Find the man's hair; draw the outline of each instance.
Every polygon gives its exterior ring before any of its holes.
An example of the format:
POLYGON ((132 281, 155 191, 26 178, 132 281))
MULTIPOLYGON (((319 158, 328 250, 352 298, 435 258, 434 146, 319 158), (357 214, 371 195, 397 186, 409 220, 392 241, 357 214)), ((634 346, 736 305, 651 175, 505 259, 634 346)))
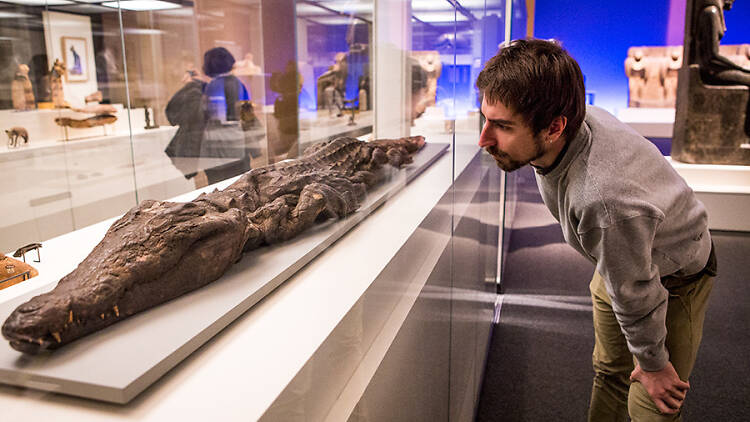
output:
POLYGON ((583 78, 579 65, 562 47, 555 42, 535 39, 513 41, 487 62, 477 79, 476 85, 489 104, 499 102, 521 116, 536 135, 548 127, 557 116, 567 117, 567 125, 563 133, 567 140, 574 137, 581 125, 585 116, 585 92, 583 78))

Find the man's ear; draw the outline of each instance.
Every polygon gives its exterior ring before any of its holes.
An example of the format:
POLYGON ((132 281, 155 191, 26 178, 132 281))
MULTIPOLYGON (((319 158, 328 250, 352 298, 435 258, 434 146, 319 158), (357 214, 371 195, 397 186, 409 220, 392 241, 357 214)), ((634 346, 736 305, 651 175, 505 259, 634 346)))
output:
POLYGON ((546 137, 547 142, 552 143, 558 140, 562 135, 567 125, 567 118, 563 116, 559 116, 554 118, 550 125, 548 129, 547 138, 546 137))

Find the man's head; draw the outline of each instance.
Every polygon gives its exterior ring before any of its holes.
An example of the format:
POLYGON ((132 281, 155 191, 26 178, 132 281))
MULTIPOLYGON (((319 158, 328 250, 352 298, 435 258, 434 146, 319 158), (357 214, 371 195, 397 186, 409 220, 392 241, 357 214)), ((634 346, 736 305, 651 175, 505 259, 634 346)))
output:
POLYGON ((585 115, 585 94, 582 74, 577 63, 557 43, 541 40, 518 40, 503 49, 485 65, 477 80, 477 86, 483 97, 482 110, 487 120, 479 142, 496 160, 501 168, 509 172, 529 163, 543 166, 552 164, 567 139, 574 137, 581 125, 585 115))

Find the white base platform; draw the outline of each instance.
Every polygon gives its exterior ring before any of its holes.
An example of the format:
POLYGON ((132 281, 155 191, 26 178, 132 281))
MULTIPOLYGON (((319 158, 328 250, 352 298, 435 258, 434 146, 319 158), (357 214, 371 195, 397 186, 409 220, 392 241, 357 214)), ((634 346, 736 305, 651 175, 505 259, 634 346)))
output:
POLYGON ((724 165, 690 164, 673 161, 670 157, 666 157, 677 171, 687 182, 707 208, 709 217, 709 227, 713 230, 742 231, 750 231, 750 219, 747 212, 750 208, 750 166, 724 165))
POLYGON ((629 125, 644 137, 661 138, 671 138, 673 135, 673 128, 675 117, 675 108, 627 108, 618 110, 616 117, 621 121, 629 125))

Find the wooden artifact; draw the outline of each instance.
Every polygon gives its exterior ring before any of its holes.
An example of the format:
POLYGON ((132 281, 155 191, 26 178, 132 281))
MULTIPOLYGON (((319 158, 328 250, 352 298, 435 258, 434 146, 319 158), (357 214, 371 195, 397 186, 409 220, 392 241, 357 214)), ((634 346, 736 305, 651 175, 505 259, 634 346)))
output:
POLYGON ((30 265, 26 263, 4 255, 0 255, 0 290, 16 284, 38 275, 38 271, 30 265))
POLYGON ((250 170, 224 190, 202 195, 188 203, 147 200, 130 210, 110 227, 103 239, 75 270, 63 278, 53 290, 33 298, 15 309, 2 326, 2 334, 16 350, 33 354, 60 347, 76 339, 115 323, 127 317, 201 287, 221 277, 231 265, 241 259, 244 252, 291 239, 321 220, 344 218, 357 210, 369 189, 385 177, 384 164, 399 167, 412 161, 412 157, 424 144, 423 136, 366 142, 351 138, 340 138, 310 147, 301 158, 250 170))
POLYGON ((25 128, 17 126, 5 131, 8 138, 8 147, 10 148, 19 147, 18 139, 19 137, 23 139, 23 144, 28 144, 29 138, 28 132, 25 128))
POLYGON ((68 106, 64 98, 62 82, 62 78, 66 71, 65 63, 56 58, 55 61, 50 72, 50 86, 52 101, 55 108, 64 108, 68 106))
POLYGON ((101 115, 97 115, 93 117, 85 119, 77 119, 62 117, 55 118, 55 123, 61 126, 76 128, 89 128, 113 123, 117 120, 116 116, 109 114, 103 114, 101 115))
POLYGON ((17 110, 27 110, 34 109, 36 105, 32 85, 28 75, 29 71, 29 67, 24 64, 19 64, 17 71, 11 84, 11 93, 13 108, 17 110))

